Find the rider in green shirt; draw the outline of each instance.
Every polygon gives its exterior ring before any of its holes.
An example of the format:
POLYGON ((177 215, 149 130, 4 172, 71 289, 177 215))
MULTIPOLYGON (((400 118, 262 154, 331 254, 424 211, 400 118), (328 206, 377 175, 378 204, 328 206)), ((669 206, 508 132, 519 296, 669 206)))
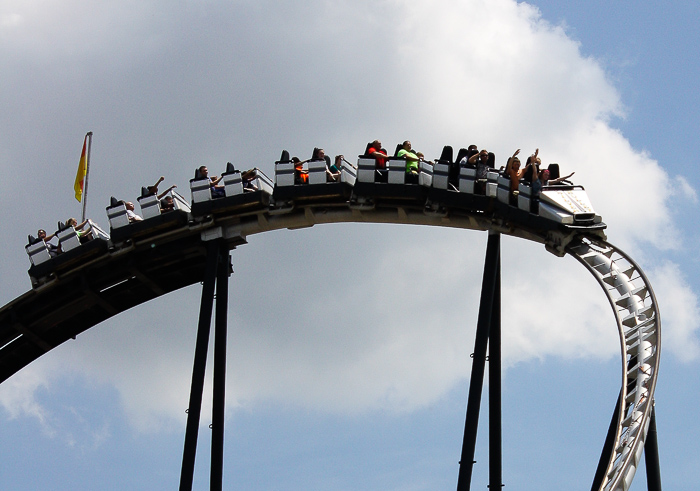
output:
POLYGON ((419 161, 423 159, 423 154, 419 152, 413 152, 410 141, 403 142, 402 147, 397 154, 397 157, 406 159, 406 173, 419 174, 419 161))

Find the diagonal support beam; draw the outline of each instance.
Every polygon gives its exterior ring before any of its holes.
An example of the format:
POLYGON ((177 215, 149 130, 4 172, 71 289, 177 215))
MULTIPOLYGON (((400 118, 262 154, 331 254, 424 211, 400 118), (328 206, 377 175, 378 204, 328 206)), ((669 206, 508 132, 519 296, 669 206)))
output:
POLYGON ((187 421, 179 491, 192 491, 197 441, 205 376, 206 362, 212 315, 217 268, 220 257, 219 250, 222 246, 218 240, 214 240, 207 243, 207 261, 201 299, 193 369, 187 421))
POLYGON ((494 299, 494 294, 497 281, 498 266, 500 261, 500 234, 489 232, 482 284, 481 296, 475 342, 464 433, 458 480, 457 491, 466 491, 470 489, 471 479, 473 469, 477 430, 484 377, 486 357, 494 299))
POLYGON ((591 489, 591 491, 597 491, 601 488, 607 467, 609 461, 613 451, 618 420, 619 411, 622 397, 622 392, 620 392, 613 414, 604 445, 601 454, 591 489))
POLYGON ((145 274, 138 268, 133 265, 129 266, 129 272, 134 276, 142 283, 148 286, 148 288, 157 296, 162 296, 166 292, 156 283, 149 277, 145 274))
POLYGON ((86 275, 84 273, 81 277, 81 283, 83 290, 84 296, 91 300, 98 305, 103 309, 111 316, 113 316, 119 313, 119 310, 116 308, 98 293, 94 291, 86 275))
POLYGON ((53 347, 41 337, 23 323, 17 314, 13 309, 10 309, 10 317, 12 321, 11 328, 26 337, 35 345, 45 352, 50 351, 53 347))

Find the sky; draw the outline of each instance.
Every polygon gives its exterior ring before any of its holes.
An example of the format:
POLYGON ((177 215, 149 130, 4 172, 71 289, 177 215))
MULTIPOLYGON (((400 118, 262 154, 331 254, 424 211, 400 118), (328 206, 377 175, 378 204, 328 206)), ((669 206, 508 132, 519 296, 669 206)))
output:
MULTIPOLYGON (((380 138, 388 149, 407 138, 429 158, 437 158, 443 145, 465 147, 472 143, 494 152, 500 166, 518 147, 525 156, 539 148, 543 163, 556 162, 587 190, 594 207, 608 225, 608 240, 630 254, 648 274, 658 299, 662 318, 662 353, 656 407, 662 480, 666 489, 695 490, 700 479, 700 429, 696 422, 700 383, 695 373, 700 355, 698 174, 695 146, 700 121, 697 89, 700 4, 689 1, 660 6, 623 2, 472 0, 307 1, 0 1, 0 172, 0 203, 6 211, 0 225, 0 306, 30 289, 25 236, 81 213, 72 188, 84 134, 94 132, 87 214, 104 227, 109 196, 132 200, 161 175, 185 196, 194 168, 206 164, 215 175, 231 160, 240 168, 258 167, 270 177, 282 149, 307 159, 315 146, 353 161, 369 141, 380 138)), ((255 235, 231 254, 235 272, 230 281, 224 488, 228 489, 436 490, 456 488, 486 238, 483 232, 396 225, 334 224, 255 235)), ((120 314, 51 351, 0 385, 0 489, 174 489, 178 483, 201 286, 194 285, 120 314)), ((572 257, 556 258, 538 244, 503 237, 503 484, 520 490, 589 489, 618 393, 620 380, 619 340, 611 309, 596 283, 572 257)), ((208 488, 211 373, 207 378, 194 488, 208 488)), ((472 488, 485 489, 488 479, 486 386, 472 488)), ((631 489, 647 489, 643 464, 631 489)))

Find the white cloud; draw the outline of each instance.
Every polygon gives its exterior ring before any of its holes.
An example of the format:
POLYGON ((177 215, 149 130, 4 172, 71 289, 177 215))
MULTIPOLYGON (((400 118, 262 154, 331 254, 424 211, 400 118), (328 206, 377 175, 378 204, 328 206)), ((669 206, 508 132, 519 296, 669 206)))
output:
POLYGON ((503 263, 503 321, 504 364, 511 365, 534 358, 544 358, 548 356, 560 356, 566 358, 606 359, 619 353, 619 336, 609 304, 597 283, 576 261, 569 257, 557 258, 544 252, 540 245, 508 241, 503 263))
POLYGON ((698 199, 696 190, 692 187, 685 177, 681 176, 674 176, 674 188, 680 191, 681 196, 689 201, 693 204, 698 204, 698 199))
POLYGON ((7 412, 10 418, 14 419, 22 415, 27 415, 38 420, 47 433, 51 434, 53 431, 49 425, 46 411, 36 399, 37 391, 41 389, 45 389, 48 385, 47 375, 45 368, 41 363, 38 362, 33 365, 26 368, 4 382, 0 387, 0 404, 7 412))
POLYGON ((648 272, 659 306, 663 328, 661 342, 662 352, 670 352, 685 362, 697 359, 700 354, 700 346, 697 335, 700 325, 700 307, 696 296, 687 281, 682 269, 676 264, 664 260, 648 272))
MULTIPOLYGON (((86 125, 95 131, 94 212, 104 222, 102 207, 109 195, 128 196, 160 174, 184 187, 194 166, 235 160, 269 172, 282 147, 302 156, 316 145, 351 156, 377 136, 389 147, 408 137, 431 158, 446 144, 458 147, 474 143, 496 151, 499 165, 519 146, 526 155, 538 147, 545 162, 558 162, 588 189, 594 205, 608 224, 611 241, 633 251, 670 248, 680 237, 667 201, 678 190, 691 201, 695 194, 684 181, 672 178, 647 154, 637 151, 607 121, 622 113, 619 94, 595 60, 581 56, 578 44, 567 38, 563 28, 546 23, 530 5, 508 1, 393 1, 379 3, 256 4, 251 2, 172 9, 155 24, 148 20, 166 7, 151 2, 131 16, 131 5, 111 4, 99 12, 97 22, 129 23, 129 37, 94 29, 94 53, 71 53, 77 39, 56 37, 56 47, 41 38, 31 42, 44 80, 51 80, 57 66, 76 57, 88 63, 54 85, 11 78, 18 97, 1 94, 13 110, 0 124, 14 131, 0 138, 8 150, 0 165, 5 171, 26 152, 30 173, 41 176, 36 193, 51 196, 56 183, 66 181, 70 190, 80 142, 58 143, 83 133, 86 125), (25 134, 41 116, 49 142, 33 145, 25 134), (70 173, 48 162, 69 162, 70 173), (51 65, 39 63, 48 54, 56 58, 51 65)), ((229 398, 232 405, 251 405, 267 399, 349 413, 377 407, 401 411, 430 404, 469 374, 486 237, 483 233, 395 226, 331 225, 300 231, 282 231, 251 238, 250 244, 234 252, 229 341, 229 398)), ((132 423, 143 431, 179 426, 187 403, 199 290, 190 288, 120 315, 49 356, 89 378, 115 385, 132 423)), ((618 353, 616 328, 603 294, 574 261, 548 255, 542 246, 503 239, 504 359, 508 367, 527 359, 551 356, 606 359, 618 353)), ((660 291, 679 306, 669 315, 668 349, 684 359, 695 357, 697 297, 687 283, 669 282, 676 266, 666 263, 659 271, 660 291)), ((33 215, 19 209, 10 229, 54 221, 56 212, 75 206, 70 195, 33 215)), ((34 382, 2 404, 42 417, 32 394, 45 383, 39 371, 34 382)), ((0 273, 28 285, 23 268, 6 263, 0 273)), ((11 66, 24 66, 7 47, 2 53, 11 66)), ((10 235, 2 237, 20 255, 22 246, 10 235)))

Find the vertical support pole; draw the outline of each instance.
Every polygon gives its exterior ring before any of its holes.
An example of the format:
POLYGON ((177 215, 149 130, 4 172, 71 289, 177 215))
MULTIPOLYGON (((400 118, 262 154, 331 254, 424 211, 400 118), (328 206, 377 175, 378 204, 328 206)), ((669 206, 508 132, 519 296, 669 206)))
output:
POLYGON ((87 198, 88 188, 89 175, 90 163, 91 147, 93 132, 89 131, 86 135, 87 140, 88 138, 88 145, 86 161, 86 172, 84 178, 83 201, 81 220, 81 223, 85 221, 86 217, 87 198))
POLYGON ((220 257, 218 267, 216 289, 215 329, 214 340, 214 363, 213 386, 212 431, 211 454, 210 487, 211 491, 221 491, 223 483, 224 420, 225 412, 226 345, 227 341, 228 284, 230 257, 227 247, 223 244, 218 252, 220 257))
POLYGON ((484 379, 485 365, 494 294, 500 249, 500 234, 489 232, 482 285, 481 296, 476 333, 471 376, 468 397, 467 411, 457 487, 457 491, 467 491, 470 487, 474 458, 480 405, 484 379))
POLYGON ((646 473, 647 477, 647 487, 648 491, 662 491, 659 458, 655 411, 655 407, 652 406, 650 419, 650 423, 644 448, 646 473))
POLYGON ((196 450, 206 366, 206 362, 212 314, 217 267, 219 260, 219 241, 210 241, 207 246, 207 261, 201 299, 197 334, 187 421, 179 491, 192 491, 196 450))
POLYGON ((602 485, 610 458, 612 454, 614 445, 620 408, 622 401, 622 390, 621 390, 615 407, 606 438, 601 454, 591 489, 591 491, 599 491, 602 485))
POLYGON ((502 390, 501 331, 501 277, 500 256, 499 254, 496 277, 489 335, 489 490, 494 491, 498 490, 503 486, 502 479, 502 390))

